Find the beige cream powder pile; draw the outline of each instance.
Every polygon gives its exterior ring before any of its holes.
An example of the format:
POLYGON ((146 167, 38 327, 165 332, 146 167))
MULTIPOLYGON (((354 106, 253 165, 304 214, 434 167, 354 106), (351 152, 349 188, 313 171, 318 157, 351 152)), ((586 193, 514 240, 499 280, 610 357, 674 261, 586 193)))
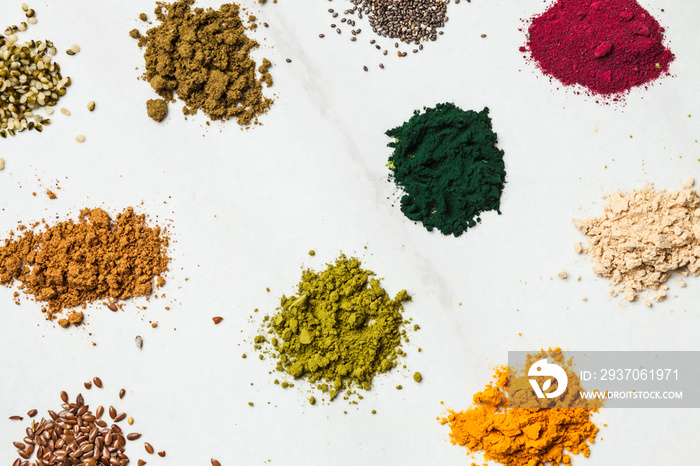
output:
MULTIPOLYGON (((640 190, 631 192, 618 192, 608 196, 602 217, 583 220, 573 220, 575 226, 589 237, 589 245, 584 249, 579 242, 575 248, 577 252, 589 254, 593 263, 593 270, 597 275, 609 279, 612 286, 611 293, 614 297, 623 292, 626 301, 636 301, 638 292, 654 290, 653 299, 658 302, 663 301, 669 288, 665 284, 674 270, 686 276, 689 272, 694 276, 700 275, 700 226, 698 222, 700 197, 694 189, 689 189, 695 181, 691 178, 686 181, 683 191, 655 190, 651 184, 640 190)), ((685 287, 685 283, 681 278, 680 285, 685 287)))

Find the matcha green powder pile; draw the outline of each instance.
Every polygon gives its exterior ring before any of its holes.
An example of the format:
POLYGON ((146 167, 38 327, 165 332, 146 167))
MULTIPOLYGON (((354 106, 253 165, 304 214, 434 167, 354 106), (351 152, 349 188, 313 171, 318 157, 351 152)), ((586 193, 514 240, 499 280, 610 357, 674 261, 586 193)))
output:
POLYGON ((346 389, 345 398, 357 388, 369 390, 374 377, 395 367, 399 357, 406 355, 401 348, 402 341, 407 342, 402 303, 411 299, 404 289, 391 299, 374 276, 374 272, 362 269, 360 260, 342 255, 319 274, 310 269, 304 271, 295 296, 281 298, 281 306, 275 315, 265 317, 266 332, 255 339, 257 349, 278 358, 277 369, 297 378, 305 378, 332 399, 346 389))
POLYGON ((392 171, 391 178, 404 193, 401 199, 401 211, 411 220, 422 223, 431 232, 435 227, 444 234, 458 236, 481 221, 480 216, 482 212, 494 210, 500 214, 500 200, 506 176, 503 158, 504 152, 496 148, 497 136, 493 131, 488 107, 479 112, 462 110, 451 103, 444 103, 432 108, 425 108, 423 113, 415 111, 413 116, 401 126, 385 132, 389 136, 395 138, 395 142, 387 144, 394 149, 388 165, 392 171))

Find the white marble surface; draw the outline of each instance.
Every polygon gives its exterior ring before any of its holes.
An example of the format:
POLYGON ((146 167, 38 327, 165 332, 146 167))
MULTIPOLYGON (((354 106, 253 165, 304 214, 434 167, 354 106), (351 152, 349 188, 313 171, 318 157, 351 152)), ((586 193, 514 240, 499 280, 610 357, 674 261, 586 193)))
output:
MULTIPOLYGON (((52 38, 61 51, 77 42, 83 51, 74 58, 59 54, 61 66, 75 83, 60 103, 74 113, 69 117, 55 115, 46 131, 0 141, 7 168, 0 174, 0 233, 10 232, 18 220, 67 218, 86 206, 103 206, 113 213, 132 205, 171 225, 173 263, 164 300, 131 302, 117 315, 98 305, 87 308, 87 326, 66 331, 42 320, 37 303, 12 304, 12 288, 0 288, 0 463, 9 464, 14 458, 11 441, 21 438, 26 423, 8 422, 6 417, 32 409, 56 409, 60 389, 75 394, 85 381, 99 374, 106 389, 86 397, 91 404, 116 402, 119 388, 127 387, 127 396, 116 405, 136 418, 135 428, 167 458, 147 458, 150 464, 206 464, 214 456, 224 464, 466 464, 465 451, 446 442, 448 429, 434 421, 448 407, 467 408, 473 394, 491 379, 491 366, 505 363, 508 351, 554 346, 575 350, 698 350, 700 280, 690 279, 684 290, 671 281, 673 298, 650 309, 636 303, 622 308, 572 245, 581 238, 569 219, 601 212, 603 192, 641 187, 647 180, 667 189, 680 188, 680 180, 700 174, 698 87, 700 38, 696 25, 700 2, 640 1, 661 22, 676 58, 669 77, 629 95, 625 106, 604 106, 552 84, 516 51, 524 41, 521 19, 542 11, 548 1, 476 0, 449 5, 446 33, 417 55, 383 57, 367 42, 374 37, 366 23, 356 44, 330 30, 328 8, 344 9, 347 1, 287 0, 261 7, 250 0, 246 4, 271 26, 256 33, 264 45, 257 55, 271 58, 276 102, 258 128, 242 132, 235 123, 205 125, 202 115, 185 121, 176 104, 163 125, 146 117, 145 100, 154 97, 147 83, 138 80, 144 58, 127 32, 138 25, 137 14, 154 6, 150 1, 33 2, 40 22, 20 38, 52 38), (358 406, 339 401, 312 407, 305 401, 313 393, 303 381, 287 391, 272 384, 272 361, 258 361, 250 346, 263 314, 274 311, 282 294, 293 292, 303 266, 319 268, 342 252, 360 257, 392 294, 406 287, 415 299, 405 310, 422 327, 407 346, 407 368, 380 377, 358 406), (485 214, 481 225, 457 239, 430 232, 402 217, 385 163, 390 153, 384 131, 405 121, 415 109, 450 100, 465 109, 489 108, 509 172, 500 215, 485 214), (58 200, 50 201, 42 192, 59 182, 58 200), (550 279, 561 268, 582 281, 550 279), (425 375, 421 385, 409 380, 416 369, 425 375), (145 341, 142 352, 132 342, 138 333, 145 341), (94 114, 84 108, 89 99, 98 102, 94 114), (226 319, 215 328, 210 318, 217 314, 226 319), (82 145, 73 140, 78 133, 88 138, 82 145)), ((698 456, 699 410, 605 410, 595 417, 604 427, 589 459, 575 458, 574 465, 694 463, 698 456)), ((3 0, 2 24, 21 21, 20 1, 3 0)), ((145 456, 139 444, 127 450, 132 459, 145 456)))

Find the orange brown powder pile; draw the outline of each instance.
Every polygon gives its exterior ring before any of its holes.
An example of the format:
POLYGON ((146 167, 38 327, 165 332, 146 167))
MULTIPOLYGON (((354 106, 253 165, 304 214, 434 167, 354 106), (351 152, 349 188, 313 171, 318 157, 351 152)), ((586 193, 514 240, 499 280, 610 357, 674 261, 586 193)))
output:
POLYGON ((467 447, 471 455, 480 451, 486 461, 491 460, 507 466, 539 466, 549 462, 550 466, 569 465, 573 455, 582 454, 587 458, 590 453, 590 446, 594 441, 599 429, 590 419, 599 406, 585 401, 576 402, 571 398, 581 390, 580 382, 571 368, 565 364, 559 350, 551 350, 546 356, 539 355, 530 361, 550 356, 564 368, 570 381, 562 397, 567 399, 568 406, 581 406, 568 408, 541 407, 537 408, 509 408, 509 399, 506 395, 528 398, 519 401, 518 405, 532 400, 539 406, 553 406, 553 399, 538 400, 530 387, 527 377, 518 375, 506 366, 495 369, 494 380, 473 396, 474 405, 465 411, 457 412, 450 410, 446 417, 438 418, 441 424, 449 424, 451 443, 467 447))
POLYGON ((143 37, 138 30, 132 30, 129 35, 139 41, 139 46, 146 47, 145 54, 146 69, 144 77, 165 101, 174 101, 175 95, 186 103, 182 111, 187 115, 195 114, 201 109, 211 120, 227 120, 233 118, 241 125, 249 126, 258 122, 258 116, 267 112, 273 101, 263 95, 263 83, 269 88, 272 84, 272 78, 268 70, 272 63, 264 58, 259 67, 249 53, 260 44, 246 35, 246 29, 256 30, 255 16, 249 15, 250 26, 246 27, 241 20, 241 9, 236 3, 223 4, 219 10, 192 8, 195 0, 178 0, 171 3, 157 2, 155 15, 160 24, 148 30, 143 37))
POLYGON ((50 321, 59 318, 58 322, 63 328, 83 321, 83 313, 73 308, 80 307, 85 308, 87 303, 107 299, 114 301, 149 295, 157 288, 166 284, 162 275, 167 271, 169 259, 167 255, 168 237, 165 231, 157 226, 152 227, 147 224, 145 215, 139 215, 130 207, 113 219, 103 209, 82 209, 77 222, 70 220, 40 229, 40 222, 29 227, 20 225, 0 247, 0 283, 10 287, 16 279, 21 282, 20 289, 44 304, 42 310, 50 321), (63 311, 68 311, 68 316, 62 317, 63 311))

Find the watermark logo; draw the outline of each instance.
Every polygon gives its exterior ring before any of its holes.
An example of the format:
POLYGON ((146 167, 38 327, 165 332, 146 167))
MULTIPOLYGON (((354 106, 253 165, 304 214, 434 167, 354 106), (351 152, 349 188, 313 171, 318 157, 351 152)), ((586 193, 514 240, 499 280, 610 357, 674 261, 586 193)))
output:
POLYGON ((559 365, 549 363, 548 358, 544 358, 535 362, 530 368, 528 372, 528 377, 552 377, 556 380, 558 385, 556 390, 550 393, 546 393, 548 389, 552 386, 553 379, 547 379, 541 388, 537 381, 531 378, 529 381, 538 398, 555 398, 563 394, 566 389, 568 381, 568 377, 565 371, 559 365))

